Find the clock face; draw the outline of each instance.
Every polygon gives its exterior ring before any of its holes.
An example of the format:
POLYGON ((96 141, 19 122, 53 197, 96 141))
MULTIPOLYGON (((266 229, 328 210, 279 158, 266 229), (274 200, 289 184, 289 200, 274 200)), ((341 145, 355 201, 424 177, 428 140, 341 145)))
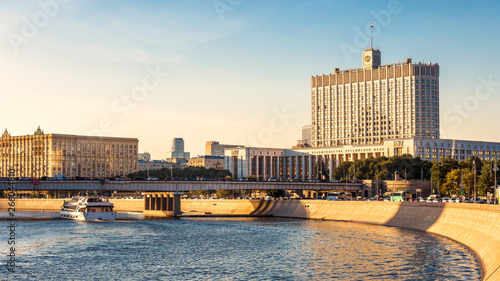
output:
POLYGON ((368 55, 367 54, 364 58, 366 63, 369 63, 371 59, 372 58, 368 55))

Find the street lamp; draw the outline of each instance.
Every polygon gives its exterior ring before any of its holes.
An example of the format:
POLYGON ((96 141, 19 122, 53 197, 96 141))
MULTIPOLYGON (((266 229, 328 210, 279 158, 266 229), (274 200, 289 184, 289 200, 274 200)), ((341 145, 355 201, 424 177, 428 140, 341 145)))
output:
POLYGON ((476 203, 476 169, 475 158, 473 161, 474 177, 474 203, 476 203))
POLYGON ((407 168, 411 165, 407 165, 405 168, 405 197, 404 201, 406 201, 406 197, 407 185, 407 168))
POLYGON ((496 172, 500 170, 499 169, 497 165, 498 164, 494 164, 495 179, 494 190, 494 204, 498 204, 497 201, 497 200, 496 196, 498 187, 497 184, 497 179, 496 172))
POLYGON ((423 181, 423 172, 424 164, 422 164, 421 169, 421 181, 423 181))

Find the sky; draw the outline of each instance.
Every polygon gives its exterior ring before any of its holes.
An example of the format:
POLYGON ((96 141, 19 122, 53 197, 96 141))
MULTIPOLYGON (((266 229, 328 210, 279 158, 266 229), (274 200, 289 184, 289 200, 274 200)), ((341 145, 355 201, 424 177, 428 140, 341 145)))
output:
POLYGON ((294 145, 301 137, 301 127, 311 123, 310 96, 310 76, 333 73, 335 68, 345 69, 361 67, 361 52, 370 46, 370 23, 373 23, 373 47, 381 49, 383 64, 412 60, 440 64, 440 90, 441 138, 451 138, 500 142, 500 131, 497 124, 500 101, 500 71, 498 57, 500 19, 497 15, 500 5, 498 1, 324 1, 241 0, 177 1, 102 1, 50 0, 30 1, 2 0, 0 4, 0 90, 2 105, 0 112, 0 130, 6 129, 13 135, 32 134, 39 125, 46 133, 131 137, 139 139, 139 152, 149 151, 155 159, 166 159, 173 138, 184 137, 186 150, 193 156, 205 154, 205 141, 215 140, 221 143, 285 148, 294 145))

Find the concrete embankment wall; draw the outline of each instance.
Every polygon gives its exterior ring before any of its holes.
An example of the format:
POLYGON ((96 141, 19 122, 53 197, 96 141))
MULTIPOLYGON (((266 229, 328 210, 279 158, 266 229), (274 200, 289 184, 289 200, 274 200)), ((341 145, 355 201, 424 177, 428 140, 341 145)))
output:
MULTIPOLYGON (((64 199, 16 199, 15 202, 16 211, 39 211, 43 210, 48 212, 55 211, 59 211, 63 204, 64 199)), ((114 209, 118 212, 143 211, 144 205, 144 200, 140 199, 132 199, 128 200, 122 199, 110 199, 110 202, 114 203, 114 209)), ((0 210, 4 211, 9 208, 9 199, 0 199, 0 210)))
POLYGON ((259 200, 182 200, 182 212, 201 213, 209 213, 213 215, 265 215, 295 218, 347 221, 396 226, 425 231, 441 235, 457 241, 465 245, 475 252, 482 268, 483 280, 500 280, 500 206, 472 204, 434 203, 378 202, 360 202, 354 201, 338 202, 319 200, 293 200, 289 201, 259 200))

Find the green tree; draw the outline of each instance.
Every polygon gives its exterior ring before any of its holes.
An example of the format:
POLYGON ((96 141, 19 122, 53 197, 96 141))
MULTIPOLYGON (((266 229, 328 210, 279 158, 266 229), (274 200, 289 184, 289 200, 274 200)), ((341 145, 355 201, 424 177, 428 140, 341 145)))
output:
POLYGON ((452 158, 448 156, 448 157, 444 158, 439 161, 434 163, 430 169, 432 174, 431 180, 432 180, 432 185, 441 187, 444 184, 447 174, 453 170, 459 167, 458 160, 452 158))
POLYGON ((284 192, 283 190, 268 190, 267 193, 270 197, 271 196, 275 198, 283 197, 285 193, 284 192))
POLYGON ((455 169, 453 170, 447 174, 444 182, 440 189, 440 193, 443 194, 450 196, 454 195, 455 196, 461 196, 461 186, 460 186, 463 181, 463 174, 467 172, 464 170, 455 169))
MULTIPOLYGON (((231 173, 227 170, 221 170, 210 168, 212 169, 207 169, 203 167, 188 167, 183 169, 173 169, 172 173, 174 178, 193 178, 202 177, 216 179, 224 178, 227 176, 231 176, 231 173)), ((156 177, 160 179, 171 178, 171 169, 167 168, 156 170, 149 170, 149 177, 156 177)), ((148 173, 147 171, 137 171, 139 172, 132 173, 126 176, 132 179, 139 177, 147 178, 148 173)))
POLYGON ((492 167, 491 162, 483 162, 483 164, 481 172, 478 178, 477 179, 477 188, 478 196, 486 196, 488 192, 493 192, 493 188, 492 187, 494 184, 494 176, 492 172, 492 167))
POLYGON ((232 191, 230 190, 217 190, 217 194, 219 198, 223 198, 228 197, 230 196, 232 191))
POLYGON ((317 180, 323 180, 321 179, 329 180, 329 169, 327 166, 323 157, 318 157, 316 163, 314 163, 313 170, 312 178, 316 179, 317 180))
POLYGON ((348 171, 352 163, 353 162, 348 161, 347 161, 340 163, 340 165, 338 167, 333 170, 332 177, 337 180, 341 180, 346 179, 343 177, 347 177, 348 171))

